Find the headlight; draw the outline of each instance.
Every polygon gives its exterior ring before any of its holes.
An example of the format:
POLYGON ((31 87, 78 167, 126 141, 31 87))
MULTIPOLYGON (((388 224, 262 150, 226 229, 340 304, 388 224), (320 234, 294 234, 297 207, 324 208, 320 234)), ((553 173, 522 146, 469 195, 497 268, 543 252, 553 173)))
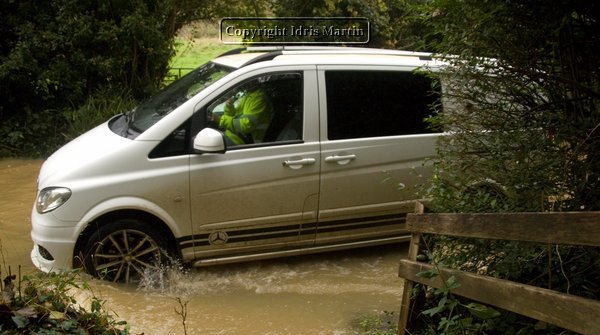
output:
POLYGON ((71 194, 71 190, 67 188, 61 187, 51 187, 41 190, 37 198, 36 205, 36 209, 39 214, 49 212, 59 207, 63 204, 70 198, 71 194))

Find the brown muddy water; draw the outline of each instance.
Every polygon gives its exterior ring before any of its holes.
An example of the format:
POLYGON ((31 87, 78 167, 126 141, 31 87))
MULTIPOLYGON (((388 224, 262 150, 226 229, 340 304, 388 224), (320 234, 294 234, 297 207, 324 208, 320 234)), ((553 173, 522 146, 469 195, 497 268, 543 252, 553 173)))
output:
MULTIPOLYGON (((187 334, 360 334, 355 324, 360 316, 378 315, 384 311, 398 313, 404 280, 397 277, 399 260, 406 256, 407 244, 396 245, 273 260, 193 269, 186 273, 175 272, 169 280, 153 280, 148 285, 132 286, 91 280, 92 293, 106 301, 105 307, 115 314, 116 319, 128 321, 131 334, 185 334, 181 316, 175 310, 182 310, 177 298, 185 305, 187 334)), ((22 274, 38 271, 32 266, 29 256, 32 245, 29 235, 31 211, 35 196, 37 175, 42 162, 37 160, 0 160, 0 244, 3 270, 10 265, 14 274, 20 265, 22 274)), ((78 300, 86 300, 82 295, 78 300)))

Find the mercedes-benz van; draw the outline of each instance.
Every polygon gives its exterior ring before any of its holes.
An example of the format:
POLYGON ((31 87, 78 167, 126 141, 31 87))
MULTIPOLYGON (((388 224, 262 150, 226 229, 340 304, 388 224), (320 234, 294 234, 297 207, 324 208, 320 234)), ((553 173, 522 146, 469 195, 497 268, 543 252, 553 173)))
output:
POLYGON ((47 159, 39 174, 37 199, 32 212, 33 263, 42 271, 58 271, 82 266, 93 275, 116 281, 134 281, 148 267, 154 267, 169 254, 197 266, 302 254, 404 241, 408 236, 405 226, 405 214, 413 210, 418 188, 431 174, 431 167, 423 163, 435 154, 435 141, 440 134, 430 131, 424 119, 430 114, 430 105, 440 99, 430 78, 416 69, 435 72, 439 65, 426 53, 356 48, 283 48, 237 50, 221 56, 189 73, 131 111, 117 115, 64 146, 47 159))

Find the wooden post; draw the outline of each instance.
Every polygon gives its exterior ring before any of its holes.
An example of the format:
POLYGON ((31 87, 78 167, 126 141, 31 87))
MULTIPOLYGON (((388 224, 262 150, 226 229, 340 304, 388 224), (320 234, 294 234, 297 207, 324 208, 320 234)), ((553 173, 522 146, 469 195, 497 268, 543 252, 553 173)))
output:
MULTIPOLYGON (((411 303, 411 295, 413 287, 413 282, 405 279, 399 316, 398 331, 398 335, 405 335, 406 330, 411 310, 410 301, 411 303)), ((421 233, 416 233, 411 233, 411 238, 409 246, 408 256, 407 258, 412 261, 416 261, 419 250, 421 239, 421 233)), ((415 213, 420 214, 424 213, 424 205, 420 202, 415 202, 415 213)), ((407 220, 407 226, 410 231, 410 225, 407 220)))

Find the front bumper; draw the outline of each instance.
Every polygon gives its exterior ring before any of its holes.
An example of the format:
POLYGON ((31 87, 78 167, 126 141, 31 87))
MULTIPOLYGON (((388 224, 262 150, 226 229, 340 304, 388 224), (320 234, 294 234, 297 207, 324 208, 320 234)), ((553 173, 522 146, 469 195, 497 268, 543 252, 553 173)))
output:
POLYGON ((34 265, 43 272, 58 272, 73 269, 73 253, 78 234, 77 223, 63 222, 50 213, 42 214, 37 213, 34 207, 32 214, 32 224, 31 237, 34 243, 31 253, 31 259, 34 265))

